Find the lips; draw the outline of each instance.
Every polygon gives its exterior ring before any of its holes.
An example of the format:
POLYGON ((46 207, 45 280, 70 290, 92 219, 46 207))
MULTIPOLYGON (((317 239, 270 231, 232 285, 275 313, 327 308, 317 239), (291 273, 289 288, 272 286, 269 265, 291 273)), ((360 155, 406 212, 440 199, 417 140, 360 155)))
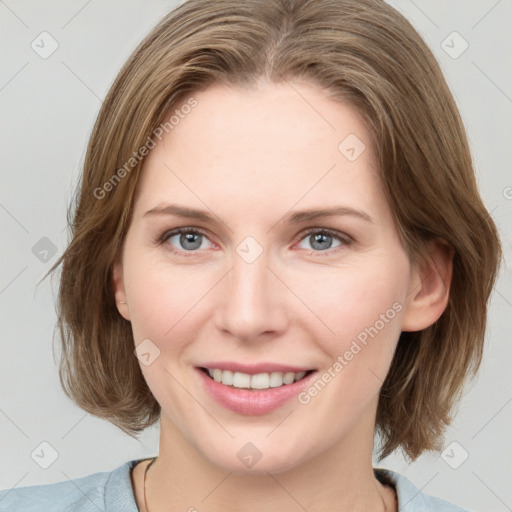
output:
POLYGON ((225 362, 209 362, 196 368, 196 372, 209 396, 223 407, 239 414, 250 415, 262 415, 273 411, 284 405, 299 394, 310 382, 315 370, 301 367, 269 363, 254 364, 250 365, 225 362))
POLYGON ((305 372, 313 370, 311 367, 305 366, 294 366, 268 362, 269 363, 261 362, 263 363, 248 364, 233 362, 205 362, 197 366, 200 367, 213 369, 228 370, 234 372, 239 372, 253 375, 262 373, 283 372, 281 373, 291 372, 296 373, 305 372))

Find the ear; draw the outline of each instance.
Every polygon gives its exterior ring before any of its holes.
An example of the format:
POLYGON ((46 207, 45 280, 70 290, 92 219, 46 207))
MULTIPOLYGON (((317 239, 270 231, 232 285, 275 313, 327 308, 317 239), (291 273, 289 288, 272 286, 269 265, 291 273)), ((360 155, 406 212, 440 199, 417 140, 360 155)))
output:
POLYGON ((130 314, 128 306, 125 292, 123 276, 123 270, 121 258, 117 257, 113 264, 112 269, 112 285, 117 308, 122 317, 129 321, 130 321, 130 314))
POLYGON ((453 270, 453 260, 454 248, 442 239, 433 239, 427 244, 426 253, 426 261, 414 265, 411 271, 411 280, 402 321, 402 331, 419 331, 428 327, 437 321, 444 311, 448 303, 453 270))

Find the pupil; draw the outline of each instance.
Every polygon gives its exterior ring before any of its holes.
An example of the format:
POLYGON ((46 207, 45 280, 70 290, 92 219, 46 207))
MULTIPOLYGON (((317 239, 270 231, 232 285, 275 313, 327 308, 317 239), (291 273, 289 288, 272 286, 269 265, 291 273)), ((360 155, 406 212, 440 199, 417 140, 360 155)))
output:
POLYGON ((201 243, 200 237, 202 236, 202 235, 190 233, 185 233, 187 234, 182 234, 180 238, 180 242, 184 248, 191 249, 196 249, 200 247, 201 243), (188 244, 193 244, 191 245, 186 245, 188 244), (196 239, 195 241, 193 240, 196 239))
POLYGON ((313 248, 321 250, 325 250, 330 245, 331 239, 331 235, 318 233, 311 236, 313 240, 311 244, 313 248), (329 242, 326 245, 325 242, 329 242), (316 246, 315 245, 315 244, 320 244, 316 246))

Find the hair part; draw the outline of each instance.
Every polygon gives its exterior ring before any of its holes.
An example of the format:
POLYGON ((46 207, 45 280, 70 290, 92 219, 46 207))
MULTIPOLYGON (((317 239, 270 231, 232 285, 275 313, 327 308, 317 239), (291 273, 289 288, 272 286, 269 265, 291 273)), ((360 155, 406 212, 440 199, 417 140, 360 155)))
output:
POLYGON ((64 392, 83 410, 110 421, 132 437, 156 422, 161 408, 147 386, 136 357, 131 326, 117 311, 112 286, 112 264, 119 255, 131 218, 134 195, 144 159, 137 160, 120 180, 111 181, 165 120, 168 112, 194 93, 218 83, 250 89, 260 82, 304 81, 322 88, 331 98, 353 105, 365 119, 379 165, 380 177, 402 241, 412 261, 428 261, 425 243, 435 239, 446 240, 454 250, 454 267, 448 306, 437 322, 425 330, 401 333, 391 367, 380 393, 376 422, 383 458, 399 447, 413 460, 425 450, 437 449, 454 405, 459 398, 466 378, 478 369, 482 356, 488 301, 502 256, 497 229, 480 198, 465 130, 455 102, 433 54, 410 23, 399 12, 380 0, 189 0, 165 16, 130 56, 105 97, 88 144, 83 171, 75 202, 70 208, 71 242, 50 272, 62 265, 57 310, 62 352, 59 373, 64 392), (98 199, 98 188, 109 192, 98 199))

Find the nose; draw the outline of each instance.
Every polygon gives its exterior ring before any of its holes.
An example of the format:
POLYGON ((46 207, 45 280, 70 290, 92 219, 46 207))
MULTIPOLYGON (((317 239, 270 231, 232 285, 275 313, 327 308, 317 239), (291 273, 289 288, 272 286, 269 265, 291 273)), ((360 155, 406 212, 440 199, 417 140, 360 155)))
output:
POLYGON ((289 310, 284 303, 287 298, 285 286, 281 280, 276 277, 276 272, 268 267, 269 263, 265 251, 254 262, 248 263, 236 253, 233 254, 231 271, 225 276, 219 301, 216 311, 216 323, 218 328, 238 340, 247 342, 249 341, 277 336, 285 331, 289 322, 289 310))

